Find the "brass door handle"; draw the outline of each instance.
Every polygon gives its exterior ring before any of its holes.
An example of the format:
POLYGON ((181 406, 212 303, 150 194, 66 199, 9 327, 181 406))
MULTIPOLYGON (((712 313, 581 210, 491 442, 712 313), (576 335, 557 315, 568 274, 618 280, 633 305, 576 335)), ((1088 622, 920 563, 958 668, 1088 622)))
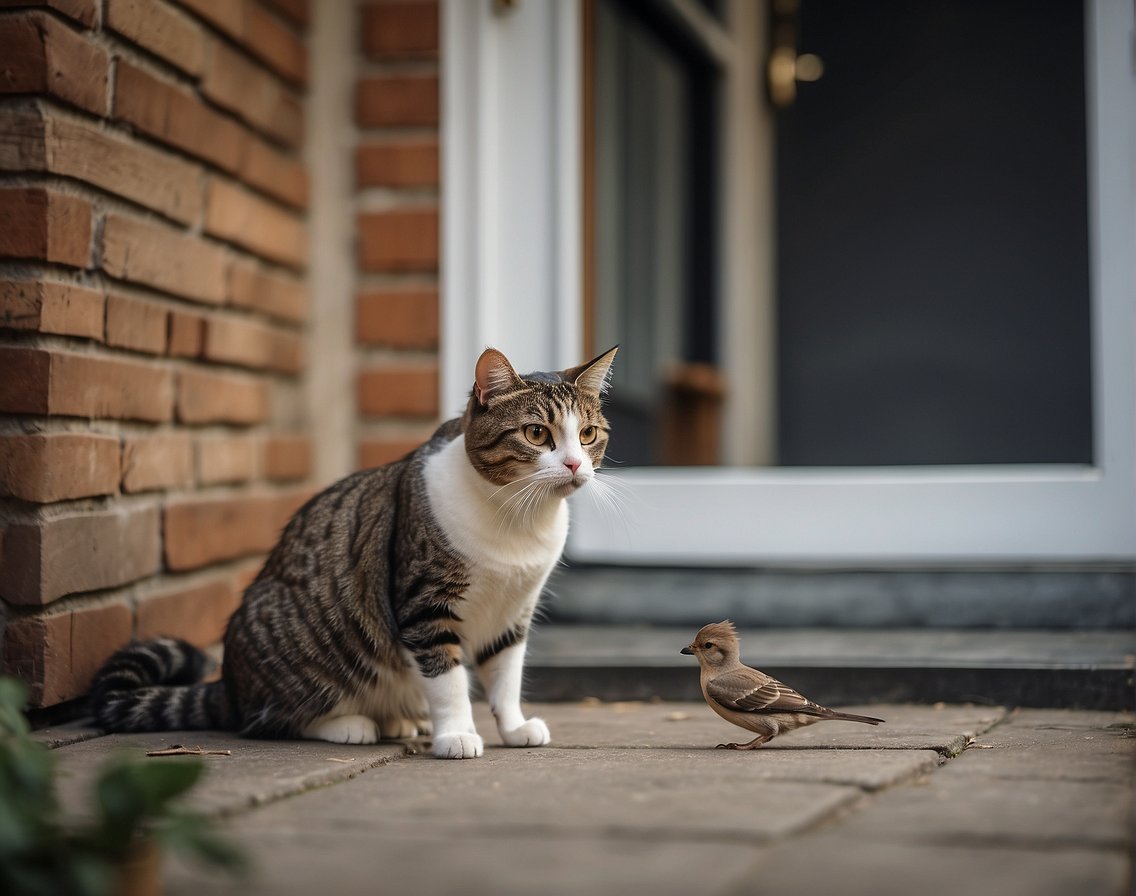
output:
POLYGON ((798 54, 797 41, 799 0, 775 0, 770 6, 770 52, 766 68, 767 89, 770 101, 776 108, 786 108, 795 102, 797 94, 797 81, 814 82, 824 74, 824 64, 820 57, 811 53, 798 54))

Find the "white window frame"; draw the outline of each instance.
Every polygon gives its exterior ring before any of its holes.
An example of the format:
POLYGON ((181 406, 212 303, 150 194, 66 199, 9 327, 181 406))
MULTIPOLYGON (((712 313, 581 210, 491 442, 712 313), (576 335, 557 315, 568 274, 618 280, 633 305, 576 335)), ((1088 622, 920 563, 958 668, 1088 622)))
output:
MULTIPOLYGON (((1132 65, 1133 5, 1127 0, 1088 0, 1086 12, 1094 438, 1096 461, 1092 466, 984 466, 831 469, 723 468, 639 468, 608 472, 623 495, 621 514, 584 493, 574 500, 570 556, 587 562, 693 564, 894 565, 1131 561, 1136 558, 1136 203, 1133 188, 1136 80, 1132 65)), ((485 343, 525 353, 520 367, 574 364, 580 343, 579 148, 579 10, 577 2, 520 3, 509 16, 493 16, 490 4, 450 0, 444 6, 444 54, 443 407, 454 410, 465 400, 473 358, 485 343), (543 133, 514 117, 516 81, 526 90, 545 91, 543 105, 556 111, 543 133), (520 277, 509 269, 520 261, 533 266, 520 277), (522 43, 539 48, 526 62, 522 43)), ((747 220, 745 209, 724 209, 726 306, 745 292, 768 290, 754 264, 729 253, 739 236, 729 223, 747 220)), ((726 368, 733 374, 746 367, 735 334, 726 334, 726 368)), ((743 191, 722 190, 730 203, 743 191)))

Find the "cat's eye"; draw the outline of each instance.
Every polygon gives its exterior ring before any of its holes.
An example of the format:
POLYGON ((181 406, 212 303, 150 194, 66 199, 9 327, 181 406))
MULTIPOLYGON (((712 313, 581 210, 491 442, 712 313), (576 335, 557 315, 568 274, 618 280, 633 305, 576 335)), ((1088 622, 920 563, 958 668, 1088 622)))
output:
POLYGON ((524 434, 526 439, 532 444, 536 446, 542 446, 548 443, 550 434, 546 426, 539 424, 529 424, 524 427, 524 434))
POLYGON ((598 429, 593 425, 587 425, 580 430, 580 441, 581 445, 588 445, 594 443, 598 436, 598 429))

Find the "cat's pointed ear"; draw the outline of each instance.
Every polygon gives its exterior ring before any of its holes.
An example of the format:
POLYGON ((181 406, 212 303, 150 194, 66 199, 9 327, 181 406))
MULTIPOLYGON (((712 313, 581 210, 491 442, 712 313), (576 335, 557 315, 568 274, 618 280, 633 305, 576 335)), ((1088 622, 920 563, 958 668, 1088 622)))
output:
POLYGON ((609 386, 611 365, 620 346, 616 345, 596 358, 577 367, 564 371, 562 375, 566 381, 571 382, 580 389, 598 394, 602 394, 606 392, 609 386))
POLYGON ((521 385, 521 380, 508 360, 500 351, 489 347, 482 353, 477 362, 475 372, 474 393, 481 407, 487 406, 491 398, 500 393, 521 385))

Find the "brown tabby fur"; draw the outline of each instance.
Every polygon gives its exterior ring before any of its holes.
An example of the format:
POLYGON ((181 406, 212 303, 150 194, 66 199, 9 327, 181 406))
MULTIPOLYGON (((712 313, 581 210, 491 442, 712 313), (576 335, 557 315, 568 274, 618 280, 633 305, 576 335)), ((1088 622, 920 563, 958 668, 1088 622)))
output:
MULTIPOLYGON (((337 706, 405 679, 412 663, 425 678, 438 676, 466 659, 479 665, 526 637, 532 614, 500 619, 497 633, 482 643, 470 643, 462 625, 471 566, 442 536, 426 498, 426 461, 462 433, 469 462, 487 481, 504 486, 529 474, 542 449, 524 438, 522 426, 535 421, 551 424, 570 411, 600 431, 595 441, 583 448, 598 469, 607 443, 607 423, 602 413, 599 392, 574 384, 614 349, 594 361, 566 371, 500 379, 487 390, 475 386, 463 417, 444 422, 426 444, 394 463, 349 475, 313 498, 292 517, 227 627, 222 680, 197 684, 206 664, 200 652, 181 641, 161 639, 124 648, 100 671, 92 688, 92 706, 101 727, 121 731, 222 728, 257 737, 293 737, 337 706)), ((422 719, 427 711, 420 693, 407 689, 396 713, 407 719, 422 719)))

